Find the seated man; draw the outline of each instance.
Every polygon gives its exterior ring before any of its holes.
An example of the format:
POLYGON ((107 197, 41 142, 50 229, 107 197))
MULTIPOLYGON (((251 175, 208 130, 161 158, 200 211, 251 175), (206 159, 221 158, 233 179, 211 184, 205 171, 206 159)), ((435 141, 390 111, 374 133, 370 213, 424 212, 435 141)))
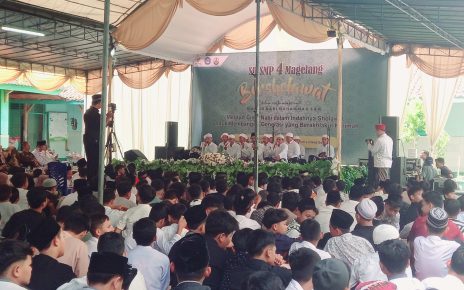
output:
POLYGON ((410 251, 406 243, 400 240, 388 240, 380 244, 378 254, 379 252, 380 267, 383 273, 388 277, 389 281, 396 285, 398 290, 421 290, 426 288, 415 278, 408 277, 406 274, 406 269, 409 265, 410 251))
POLYGON ((178 283, 174 290, 182 290, 186 289, 199 290, 209 290, 210 288, 206 286, 202 286, 204 279, 209 276, 211 269, 209 266, 209 260, 208 247, 207 249, 205 238, 198 234, 192 234, 185 237, 175 244, 175 249, 173 246, 174 253, 171 257, 171 268, 174 272, 177 278, 178 283))
POLYGON ((353 222, 353 219, 351 215, 339 209, 334 209, 330 221, 330 233, 332 237, 328 241, 324 249, 326 251, 334 257, 343 261, 351 268, 356 258, 375 252, 372 246, 366 239, 351 234, 349 230, 353 222))
POLYGON ((275 209, 271 208, 266 211, 264 215, 262 223, 264 228, 268 231, 274 234, 276 241, 277 253, 286 257, 290 248, 295 239, 288 237, 286 234, 288 230, 288 216, 286 212, 282 209, 275 209))
POLYGON ((203 136, 204 140, 201 144, 201 146, 202 154, 211 153, 217 153, 218 149, 217 145, 213 142, 213 138, 212 134, 208 133, 203 136))
POLYGON ((89 287, 81 288, 82 289, 107 290, 105 289, 120 290, 127 289, 127 285, 130 285, 130 283, 134 277, 132 268, 128 264, 128 259, 115 253, 105 252, 103 253, 94 253, 91 258, 87 278, 89 287))
POLYGON ((446 166, 445 167, 445 162, 444 158, 436 158, 435 160, 436 166, 440 171, 440 173, 441 177, 448 178, 453 178, 453 175, 450 169, 446 166))
POLYGON ((462 246, 454 252, 449 265, 448 270, 448 275, 443 278, 435 277, 424 279, 422 282, 427 289, 447 290, 448 289, 460 290, 464 290, 464 247, 462 246))
POLYGON ((323 260, 316 264, 313 272, 312 281, 315 290, 348 290, 349 276, 349 269, 346 264, 337 259, 331 258, 323 260))
POLYGON ((38 161, 34 155, 30 150, 30 145, 27 141, 23 141, 25 142, 22 142, 22 151, 19 155, 19 160, 18 160, 21 166, 26 167, 30 167, 35 168, 40 166, 40 165, 38 161))
POLYGON ((298 241, 293 243, 290 248, 289 253, 290 255, 295 251, 301 248, 307 248, 316 252, 319 256, 321 260, 331 258, 331 255, 325 251, 321 250, 316 247, 318 243, 322 238, 323 235, 321 229, 320 224, 315 220, 305 220, 301 225, 300 229, 301 231, 301 235, 302 241, 300 242, 298 241))
POLYGON ((292 253, 289 257, 289 263, 292 270, 292 279, 286 290, 312 290, 313 288, 312 277, 315 266, 321 259, 317 253, 309 249, 305 248, 300 248, 292 253))
POLYGON ((0 289, 5 290, 26 290, 31 278, 32 266, 31 267, 33 251, 26 242, 11 240, 6 240, 0 243, 0 289))
POLYGON ((28 287, 33 290, 54 290, 63 284, 68 282, 76 277, 71 267, 57 261, 58 258, 64 255, 65 249, 65 245, 61 228, 55 220, 50 218, 44 220, 28 234, 29 243, 41 253, 33 257, 32 262, 32 273, 30 283, 28 287))
POLYGON ((417 237, 414 241, 414 254, 416 274, 417 277, 422 280, 431 277, 444 277, 447 273, 447 264, 455 250, 460 246, 457 242, 444 240, 442 238, 448 226, 448 214, 441 208, 433 208, 429 213, 427 219, 427 225, 429 236, 425 237, 417 237))
POLYGON ((57 159, 57 155, 52 154, 47 148, 46 141, 42 140, 43 141, 37 141, 37 146, 32 153, 34 155, 40 166, 44 167, 49 163, 54 161, 57 159))
POLYGON ((90 223, 90 232, 92 236, 91 238, 86 241, 86 244, 88 249, 89 257, 90 257, 92 253, 97 251, 97 248, 99 237, 108 232, 112 232, 115 230, 114 229, 109 220, 109 217, 105 215, 99 214, 93 214, 95 215, 91 216, 90 223))

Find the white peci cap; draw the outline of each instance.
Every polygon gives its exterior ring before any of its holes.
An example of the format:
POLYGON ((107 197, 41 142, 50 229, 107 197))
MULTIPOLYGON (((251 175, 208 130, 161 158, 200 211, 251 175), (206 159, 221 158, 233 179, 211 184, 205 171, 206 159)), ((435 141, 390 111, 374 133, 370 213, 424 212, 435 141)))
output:
POLYGON ((248 136, 247 135, 242 133, 242 134, 239 135, 239 137, 244 137, 242 138, 248 139, 248 136))
POLYGON ((386 224, 383 224, 376 226, 373 232, 373 240, 375 245, 378 245, 385 241, 399 239, 399 233, 397 229, 394 226, 386 224))
POLYGON ((294 135, 294 140, 301 140, 300 136, 296 135, 295 137, 294 135))
POLYGON ((230 134, 227 136, 231 139, 235 139, 235 135, 231 134, 230 134))
POLYGON ((275 137, 276 139, 279 138, 284 139, 284 136, 281 134, 280 134, 275 137))
POLYGON ((328 138, 330 137, 326 134, 322 135, 322 138, 328 138))
POLYGON ((293 138, 294 137, 293 133, 290 132, 288 133, 284 136, 289 137, 293 138))
POLYGON ((222 133, 221 135, 221 139, 223 136, 229 136, 228 133, 222 133))
POLYGON ((203 136, 204 139, 208 138, 212 138, 213 137, 211 133, 208 133, 203 136))

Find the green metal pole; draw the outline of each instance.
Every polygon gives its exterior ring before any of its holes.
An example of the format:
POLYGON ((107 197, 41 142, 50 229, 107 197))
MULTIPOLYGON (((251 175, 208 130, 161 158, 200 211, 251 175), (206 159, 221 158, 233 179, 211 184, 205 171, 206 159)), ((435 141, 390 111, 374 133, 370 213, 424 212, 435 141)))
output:
POLYGON ((99 202, 103 205, 104 178, 104 168, 105 166, 104 161, 106 129, 106 121, 107 105, 108 89, 107 84, 108 80, 107 77, 108 73, 109 53, 109 32, 110 0, 105 0, 104 7, 104 24, 103 47, 102 77, 102 103, 100 125, 99 152, 99 160, 98 183, 98 194, 99 202))
POLYGON ((258 158, 259 122, 259 95, 260 91, 259 87, 260 81, 260 71, 259 67, 260 59, 260 20, 261 0, 256 0, 257 7, 256 8, 256 55, 255 53, 256 58, 255 81, 255 114, 254 118, 255 124, 255 133, 256 135, 254 155, 254 178, 255 182, 254 187, 256 193, 258 193, 258 177, 259 169, 258 158))

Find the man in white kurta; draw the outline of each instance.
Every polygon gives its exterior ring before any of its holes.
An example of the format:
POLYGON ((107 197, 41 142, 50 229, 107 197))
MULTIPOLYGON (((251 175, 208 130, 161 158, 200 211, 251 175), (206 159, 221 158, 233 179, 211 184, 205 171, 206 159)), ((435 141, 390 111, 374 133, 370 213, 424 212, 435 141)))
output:
POLYGON ((248 136, 245 134, 240 134, 239 137, 239 143, 241 150, 241 159, 244 160, 250 160, 252 159, 254 154, 253 149, 250 143, 246 142, 248 141, 248 136))
POLYGON ((212 134, 208 133, 204 135, 204 142, 201 143, 202 154, 213 153, 217 153, 218 149, 217 145, 211 141, 213 141, 213 139, 212 134))
POLYGON ((286 137, 286 141, 288 145, 287 160, 294 160, 294 158, 298 158, 297 159, 300 157, 300 149, 299 144, 294 141, 293 137, 294 137, 293 133, 287 133, 285 137, 286 137))
POLYGON ((375 127, 378 138, 375 142, 368 142, 368 149, 372 152, 374 161, 375 175, 376 183, 390 179, 390 169, 392 165, 392 161, 393 141, 391 137, 386 134, 386 126, 383 124, 377 124, 375 127))
POLYGON ((329 144, 329 136, 325 134, 325 135, 322 136, 322 143, 317 149, 317 155, 318 157, 329 158, 334 158, 335 156, 335 151, 333 146, 329 144))
POLYGON ((270 138, 273 137, 269 134, 264 134, 262 137, 262 143, 261 143, 263 146, 263 158, 266 160, 272 159, 273 157, 273 145, 270 141, 270 138))
POLYGON ((285 161, 287 160, 288 146, 285 142, 284 144, 284 136, 282 135, 278 135, 277 134, 276 139, 273 149, 273 159, 276 161, 285 161))
POLYGON ((218 153, 225 153, 229 145, 228 141, 229 137, 228 133, 222 133, 221 136, 221 143, 219 143, 218 148, 218 153))
POLYGON ((241 157, 241 148, 239 144, 235 142, 235 135, 229 135, 228 143, 229 145, 226 150, 226 153, 231 157, 235 159, 240 159, 241 157))
POLYGON ((294 141, 299 145, 300 149, 300 154, 299 158, 302 159, 306 159, 306 155, 305 148, 301 143, 301 139, 300 136, 294 136, 294 141))

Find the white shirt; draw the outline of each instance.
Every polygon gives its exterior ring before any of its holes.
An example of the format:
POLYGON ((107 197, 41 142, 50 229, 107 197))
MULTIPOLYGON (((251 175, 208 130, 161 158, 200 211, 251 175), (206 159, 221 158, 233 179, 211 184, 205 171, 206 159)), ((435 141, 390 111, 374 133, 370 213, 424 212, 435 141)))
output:
POLYGON ((64 197, 60 202, 58 207, 69 206, 75 203, 78 199, 78 193, 76 192, 74 192, 64 197))
POLYGON ((272 158, 274 156, 273 153, 273 144, 269 142, 269 143, 266 144, 262 143, 263 147, 263 157, 266 158, 272 158))
POLYGON ((253 159, 254 153, 254 151, 251 144, 246 142, 242 144, 239 144, 241 151, 241 159, 246 159, 250 160, 253 159))
POLYGON ((281 160, 286 160, 288 155, 288 145, 285 143, 279 144, 281 145, 274 144, 273 151, 273 157, 278 156, 279 156, 281 160))
POLYGON ((0 222, 0 232, 2 231, 5 225, 13 214, 22 210, 17 204, 13 204, 8 201, 4 201, 6 202, 0 202, 0 213, 1 217, 0 222))
MULTIPOLYGON (((375 252, 360 257, 356 259, 351 270, 350 285, 349 283, 350 288, 355 286, 358 282, 381 281, 388 281, 388 278, 381 270, 379 262, 380 262, 379 256, 377 252, 375 252)), ((405 270, 407 277, 412 278, 412 271, 409 265, 405 270)))
POLYGON ((184 228, 180 236, 177 234, 178 228, 178 224, 172 224, 159 229, 157 229, 157 238, 155 244, 153 245, 155 249, 166 255, 168 255, 173 245, 184 236, 188 231, 184 228))
POLYGON ((397 286, 397 290, 424 290, 425 288, 424 286, 418 279, 414 278, 405 277, 403 278, 392 279, 389 281, 397 286))
POLYGON ((306 159, 305 147, 300 143, 299 145, 300 149, 300 155, 299 157, 303 159, 306 159))
POLYGON ((348 200, 343 202, 342 202, 340 206, 340 209, 343 210, 348 213, 353 217, 354 221, 350 229, 352 231, 357 224, 356 217, 355 218, 356 212, 355 207, 360 203, 357 201, 352 200, 348 200))
POLYGON ((202 154, 212 153, 216 153, 218 152, 218 148, 216 144, 212 142, 209 144, 207 144, 204 142, 201 143, 202 154))
POLYGON ((125 212, 119 210, 113 209, 107 206, 104 206, 105 210, 105 215, 107 215, 113 227, 117 227, 118 224, 125 212))
POLYGON ((374 167, 379 168, 391 168, 392 164, 392 159, 393 141, 391 137, 384 133, 375 141, 374 145, 368 145, 368 149, 372 152, 374 160, 374 167))
POLYGON ((286 289, 287 290, 303 290, 303 289, 299 283, 295 280, 292 279, 286 289))
POLYGON ((350 233, 347 233, 340 236, 333 237, 329 239, 324 249, 326 251, 334 257, 343 261, 348 264, 350 268, 354 265, 355 260, 364 255, 375 252, 371 244, 366 239, 356 236, 355 236, 350 233))
POLYGON ((321 231, 325 234, 325 233, 329 232, 330 219, 332 214, 333 209, 335 209, 335 207, 331 205, 326 206, 326 205, 319 207, 319 213, 315 218, 316 221, 318 221, 321 227, 321 231))
MULTIPOLYGON (((72 279, 71 281, 60 286, 57 290, 79 290, 88 287, 87 280, 87 276, 82 276, 84 277, 72 279)), ((136 275, 132 281, 128 289, 129 290, 147 290, 145 283, 144 277, 140 271, 139 272, 138 270, 136 275)))
POLYGON ((137 194, 138 192, 136 187, 134 185, 131 190, 131 195, 129 199, 129 201, 130 201, 135 204, 137 204, 137 194))
POLYGON ((320 256, 321 260, 331 258, 331 256, 328 252, 319 249, 311 243, 307 241, 302 241, 300 242, 294 242, 291 246, 289 250, 289 255, 293 252, 301 248, 308 248, 314 251, 320 256))
POLYGON ((225 153, 227 147, 229 147, 229 143, 227 141, 226 143, 222 142, 220 144, 219 142, 218 149, 218 153, 225 153))
POLYGON ((36 149, 35 148, 32 152, 32 153, 35 157, 40 165, 42 166, 46 166, 47 164, 56 160, 56 155, 51 154, 48 150, 44 151, 39 151, 36 149))
POLYGON ((452 275, 448 275, 443 278, 437 277, 433 277, 425 279, 422 282, 426 289, 430 288, 434 288, 440 290, 447 290, 451 289, 456 290, 464 290, 464 285, 462 281, 456 277, 452 275))
POLYGON ((20 208, 22 210, 29 209, 29 205, 27 199, 27 194, 28 190, 26 189, 21 188, 17 188, 19 192, 19 200, 17 204, 20 208))
POLYGON ((124 213, 117 226, 118 229, 122 230, 122 236, 124 237, 131 236, 134 223, 143 218, 148 217, 151 210, 151 206, 148 204, 141 204, 129 209, 124 213))
POLYGON ((326 145, 321 144, 317 149, 317 156, 322 153, 326 153, 326 156, 329 157, 334 158, 335 156, 335 151, 333 146, 328 144, 326 145))
POLYGON ((326 199, 327 195, 324 190, 322 184, 313 189, 317 195, 315 201, 316 208, 320 209, 321 207, 325 206, 326 199))
POLYGON ((300 145, 293 140, 288 144, 287 160, 288 159, 290 159, 301 156, 300 155, 300 145))
POLYGON ((27 290, 27 288, 25 288, 11 282, 4 281, 0 281, 0 289, 5 290, 27 290))
POLYGON ((169 287, 170 279, 170 263, 168 257, 154 249, 150 246, 141 246, 137 245, 133 250, 129 252, 128 257, 128 263, 139 270, 143 274, 146 286, 148 290, 165 290, 169 287))
POLYGON ((92 236, 92 237, 84 243, 87 245, 89 258, 91 257, 92 253, 97 252, 98 239, 96 237, 92 236))
POLYGON ((239 225, 239 229, 249 228, 253 230, 260 229, 262 229, 261 228, 260 224, 256 221, 246 217, 247 216, 239 215, 235 215, 234 217, 237 221, 239 225))
POLYGON ((457 242, 444 240, 437 236, 431 235, 427 237, 417 237, 414 241, 414 255, 415 261, 416 277, 421 280, 430 277, 445 277, 447 274, 447 263, 451 258, 455 250, 460 246, 457 242))
POLYGON ((114 205, 119 206, 123 206, 129 209, 135 207, 136 205, 137 204, 133 202, 129 199, 127 199, 124 197, 119 196, 117 192, 116 194, 116 197, 114 201, 114 205))
POLYGON ((228 147, 226 151, 229 156, 235 159, 240 159, 241 157, 241 148, 239 144, 235 143, 228 147))

